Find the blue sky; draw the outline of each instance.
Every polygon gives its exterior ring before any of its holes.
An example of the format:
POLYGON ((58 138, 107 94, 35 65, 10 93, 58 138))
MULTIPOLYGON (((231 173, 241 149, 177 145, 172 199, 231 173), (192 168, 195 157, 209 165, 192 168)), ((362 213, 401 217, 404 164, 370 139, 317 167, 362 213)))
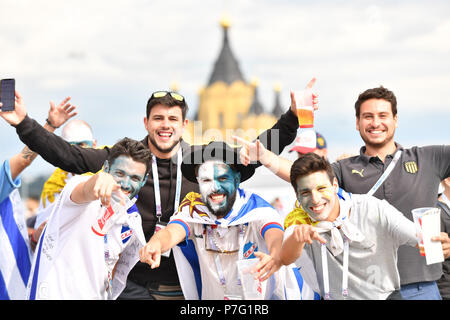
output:
MULTIPOLYGON (((191 109, 190 116, 195 112, 198 103, 197 92, 207 81, 221 46, 222 36, 219 21, 225 10, 231 19, 230 35, 232 48, 239 61, 241 69, 247 80, 257 77, 260 85, 259 94, 265 108, 270 111, 274 102, 273 86, 279 82, 282 87, 282 105, 289 106, 289 90, 301 90, 313 75, 318 79, 316 89, 319 94, 319 109, 316 113, 316 127, 327 139, 331 161, 342 152, 357 153, 362 142, 356 129, 353 105, 359 93, 368 88, 382 85, 394 91, 398 98, 399 118, 396 140, 405 146, 449 143, 450 87, 450 1, 227 1, 173 0, 155 1, 133 0, 108 1, 100 0, 61 1, 1 0, 0 8, 0 78, 15 77, 17 90, 22 94, 30 116, 43 123, 47 114, 50 100, 60 101, 68 95, 78 107, 78 118, 89 121, 100 144, 112 144, 124 136, 142 140, 146 133, 143 124, 146 102, 152 91, 169 88, 172 82, 177 82, 181 93, 186 97, 191 109)), ((1 159, 6 159, 23 149, 14 129, 0 120, 1 159)), ((52 166, 39 159, 24 173, 25 177, 52 171, 52 166)))

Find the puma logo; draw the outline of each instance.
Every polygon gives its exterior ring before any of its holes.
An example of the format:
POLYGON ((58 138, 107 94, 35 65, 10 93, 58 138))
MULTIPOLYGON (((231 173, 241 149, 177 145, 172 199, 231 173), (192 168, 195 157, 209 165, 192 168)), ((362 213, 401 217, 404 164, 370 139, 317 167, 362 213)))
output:
POLYGON ((364 169, 361 169, 361 171, 355 170, 357 169, 352 169, 352 174, 355 173, 359 174, 361 177, 364 177, 363 174, 364 169))

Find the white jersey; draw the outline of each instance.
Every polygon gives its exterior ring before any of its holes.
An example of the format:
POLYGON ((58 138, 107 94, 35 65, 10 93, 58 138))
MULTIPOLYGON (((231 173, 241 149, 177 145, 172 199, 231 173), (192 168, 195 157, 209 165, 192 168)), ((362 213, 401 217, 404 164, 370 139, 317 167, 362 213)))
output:
POLYGON ((73 189, 80 183, 90 178, 85 176, 78 176, 71 179, 66 186, 55 204, 51 215, 38 244, 27 292, 28 299, 105 299, 118 297, 125 284, 127 274, 138 260, 138 251, 141 244, 137 240, 136 233, 142 233, 142 227, 140 215, 135 211, 130 214, 126 215, 126 223, 122 220, 114 225, 104 237, 94 233, 91 228, 95 220, 104 209, 98 200, 84 204, 76 204, 70 198, 73 189), (115 280, 120 280, 120 285, 114 285, 112 279, 113 267, 119 262, 115 271, 115 280), (128 248, 130 253, 124 256, 124 264, 119 261, 119 255, 128 248))
MULTIPOLYGON (((227 297, 242 297, 242 288, 238 281, 238 273, 236 264, 239 259, 255 258, 254 253, 258 251, 268 253, 264 239, 265 232, 273 227, 283 230, 281 217, 268 203, 254 194, 239 189, 239 194, 231 212, 225 217, 217 220, 199 200, 200 195, 192 193, 188 194, 180 206, 180 211, 172 217, 170 223, 178 223, 186 229, 186 242, 181 245, 183 251, 192 243, 191 253, 195 251, 198 259, 199 269, 192 271, 196 282, 196 288, 191 291, 187 284, 186 278, 192 281, 192 277, 183 275, 187 267, 181 266, 179 257, 175 256, 180 279, 186 299, 223 299, 227 297), (215 261, 218 256, 219 262, 215 261)), ((270 290, 265 290, 268 294, 270 297, 270 290)), ((179 251, 177 247, 175 253, 179 251)))

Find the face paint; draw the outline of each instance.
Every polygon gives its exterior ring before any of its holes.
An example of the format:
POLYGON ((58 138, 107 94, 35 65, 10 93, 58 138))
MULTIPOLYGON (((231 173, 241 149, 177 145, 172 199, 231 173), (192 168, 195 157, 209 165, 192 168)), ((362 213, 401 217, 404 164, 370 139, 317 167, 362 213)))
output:
POLYGON ((329 219, 331 213, 335 212, 337 183, 331 183, 327 174, 325 171, 320 171, 297 179, 297 198, 303 208, 314 221, 321 221, 329 219))
POLYGON ((240 180, 239 173, 233 171, 231 167, 222 162, 216 161, 207 161, 201 165, 198 170, 198 177, 199 187, 203 202, 207 205, 208 209, 214 214, 219 217, 223 217, 231 210, 236 198, 236 193, 240 180))
POLYGON ((126 156, 120 156, 114 160, 110 167, 108 171, 113 177, 114 179, 121 187, 122 192, 126 194, 130 199, 134 197, 139 191, 142 186, 145 182, 146 165, 143 163, 135 161, 131 158, 126 156))

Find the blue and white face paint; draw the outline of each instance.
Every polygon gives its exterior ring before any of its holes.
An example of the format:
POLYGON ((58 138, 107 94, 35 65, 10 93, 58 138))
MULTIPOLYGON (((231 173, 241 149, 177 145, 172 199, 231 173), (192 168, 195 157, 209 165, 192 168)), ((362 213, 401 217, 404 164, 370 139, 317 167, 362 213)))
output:
POLYGON ((203 201, 211 212, 218 217, 223 217, 230 211, 235 202, 237 189, 240 182, 240 174, 232 170, 230 166, 220 161, 209 160, 199 166, 198 171, 197 178, 199 185, 200 192, 203 201))
POLYGON ((120 156, 114 160, 110 167, 107 164, 105 170, 106 171, 111 174, 116 182, 121 186, 121 191, 131 199, 138 193, 141 187, 145 184, 146 180, 145 171, 146 173, 146 165, 143 163, 135 161, 131 158, 126 156, 120 156))

